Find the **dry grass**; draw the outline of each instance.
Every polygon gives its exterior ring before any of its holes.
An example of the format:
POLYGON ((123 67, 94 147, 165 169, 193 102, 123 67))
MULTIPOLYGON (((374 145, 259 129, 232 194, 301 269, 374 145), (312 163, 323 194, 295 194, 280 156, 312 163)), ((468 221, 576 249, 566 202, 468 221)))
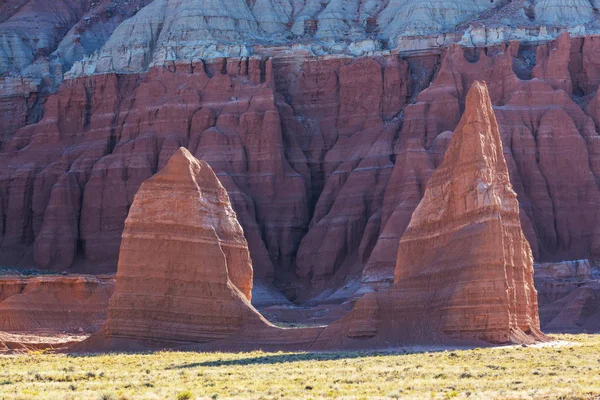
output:
POLYGON ((495 348, 406 354, 402 353, 362 353, 350 352, 310 354, 304 353, 253 353, 237 354, 177 352, 160 352, 149 354, 116 354, 81 357, 39 353, 0 357, 0 399, 159 399, 230 398, 251 399, 344 398, 351 399, 374 398, 514 398, 555 399, 600 398, 600 335, 559 335, 554 338, 570 342, 560 346, 495 348))

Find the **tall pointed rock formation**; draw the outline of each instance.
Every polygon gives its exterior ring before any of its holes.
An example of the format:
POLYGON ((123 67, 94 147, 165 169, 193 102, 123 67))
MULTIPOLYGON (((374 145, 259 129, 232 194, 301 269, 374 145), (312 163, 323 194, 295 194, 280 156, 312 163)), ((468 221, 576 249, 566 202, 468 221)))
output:
POLYGON ((247 243, 226 191, 208 164, 195 158, 185 148, 180 148, 158 174, 144 182, 136 195, 125 224, 119 258, 116 289, 109 305, 108 318, 103 334, 108 338, 123 338, 175 342, 179 341, 208 342, 226 337, 239 330, 249 315, 260 320, 260 316, 250 305, 253 274, 247 243))
POLYGON ((360 299, 351 313, 329 329, 330 333, 341 336, 345 347, 374 347, 414 343, 446 343, 455 341, 503 343, 509 342, 526 343, 544 339, 539 323, 537 293, 534 287, 532 251, 521 229, 517 196, 512 187, 496 119, 485 83, 475 82, 468 93, 465 112, 451 140, 443 162, 430 178, 424 195, 400 241, 393 287, 388 292, 370 293, 360 299))
POLYGON ((400 241, 395 274, 396 289, 408 293, 427 293, 427 313, 439 322, 444 334, 463 339, 480 339, 492 342, 506 342, 526 333, 539 331, 538 302, 533 280, 533 259, 531 249, 521 228, 517 196, 511 184, 498 126, 486 85, 475 81, 467 96, 465 112, 453 136, 443 162, 430 178, 423 199, 413 214, 410 225, 400 241))

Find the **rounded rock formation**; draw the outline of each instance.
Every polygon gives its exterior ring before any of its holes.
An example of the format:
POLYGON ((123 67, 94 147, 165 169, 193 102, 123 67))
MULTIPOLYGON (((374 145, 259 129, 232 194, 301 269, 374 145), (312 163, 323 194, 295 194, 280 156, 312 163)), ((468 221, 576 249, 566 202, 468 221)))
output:
POLYGON ((252 288, 253 271, 247 243, 226 191, 208 164, 197 160, 185 148, 180 148, 158 174, 144 182, 136 195, 125 224, 120 252, 115 293, 109 304, 108 317, 103 334, 107 338, 176 342, 208 342, 226 337, 240 329, 248 317, 262 319, 250 304, 252 288))

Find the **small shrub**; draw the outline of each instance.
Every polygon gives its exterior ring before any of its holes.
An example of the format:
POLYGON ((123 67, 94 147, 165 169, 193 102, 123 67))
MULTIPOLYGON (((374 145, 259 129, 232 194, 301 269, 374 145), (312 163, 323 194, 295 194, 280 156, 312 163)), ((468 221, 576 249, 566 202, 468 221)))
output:
POLYGON ((190 391, 188 390, 183 392, 182 392, 177 395, 177 400, 190 400, 192 397, 192 395, 190 391))

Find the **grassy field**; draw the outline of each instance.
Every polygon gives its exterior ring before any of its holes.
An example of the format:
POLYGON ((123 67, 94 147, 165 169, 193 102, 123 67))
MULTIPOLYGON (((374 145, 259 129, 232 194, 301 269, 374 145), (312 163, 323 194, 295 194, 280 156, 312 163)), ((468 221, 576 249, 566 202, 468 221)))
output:
POLYGON ((544 347, 512 347, 434 352, 410 354, 398 353, 286 353, 206 354, 186 352, 161 352, 149 354, 116 354, 81 357, 38 353, 0 357, 0 399, 176 399, 180 400, 200 398, 215 399, 343 398, 351 399, 376 398, 490 398, 578 399, 600 398, 600 335, 560 335, 553 338, 571 343, 544 347))

